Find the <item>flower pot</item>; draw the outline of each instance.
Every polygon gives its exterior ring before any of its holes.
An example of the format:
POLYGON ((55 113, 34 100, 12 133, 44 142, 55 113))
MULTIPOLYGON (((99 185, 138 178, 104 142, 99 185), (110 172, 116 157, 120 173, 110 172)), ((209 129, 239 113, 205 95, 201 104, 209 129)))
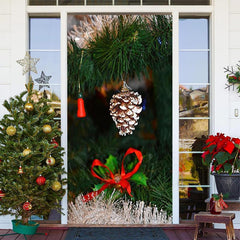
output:
POLYGON ((15 232, 20 234, 31 235, 35 234, 39 225, 37 222, 32 221, 28 221, 28 224, 26 225, 22 224, 21 221, 22 220, 12 220, 13 230, 15 232))
POLYGON ((227 195, 229 196, 224 196, 225 199, 230 199, 239 200, 240 198, 240 174, 238 173, 229 174, 225 173, 221 173, 219 174, 214 174, 217 190, 219 194, 222 193, 223 195, 227 195))

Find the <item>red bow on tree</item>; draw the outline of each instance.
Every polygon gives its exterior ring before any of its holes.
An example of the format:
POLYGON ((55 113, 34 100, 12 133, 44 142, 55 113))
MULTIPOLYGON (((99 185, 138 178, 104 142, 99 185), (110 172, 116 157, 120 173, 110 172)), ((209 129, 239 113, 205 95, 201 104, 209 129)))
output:
POLYGON ((133 148, 129 148, 126 152, 123 158, 122 163, 121 169, 121 173, 119 175, 118 173, 114 175, 111 170, 97 159, 94 160, 91 167, 91 172, 93 176, 99 179, 103 182, 106 183, 97 191, 96 191, 89 193, 84 196, 83 197, 83 201, 86 202, 92 199, 98 195, 107 188, 107 187, 112 186, 119 189, 122 193, 125 189, 132 198, 131 192, 131 188, 130 184, 128 180, 137 172, 142 162, 143 156, 142 158, 142 154, 140 151, 133 148), (137 163, 132 171, 128 173, 125 172, 124 165, 124 160, 127 155, 131 154, 135 153, 138 160, 138 163, 137 163), (99 166, 107 169, 109 176, 109 178, 105 179, 96 174, 96 173, 93 168, 97 166, 99 166))

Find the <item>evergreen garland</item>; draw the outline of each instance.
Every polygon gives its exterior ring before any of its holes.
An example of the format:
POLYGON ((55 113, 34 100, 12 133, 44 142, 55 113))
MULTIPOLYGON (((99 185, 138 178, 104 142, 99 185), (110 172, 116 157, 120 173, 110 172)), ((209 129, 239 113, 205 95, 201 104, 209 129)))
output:
POLYGON ((159 68, 171 59, 171 48, 172 26, 170 17, 162 16, 156 16, 146 17, 140 16, 136 17, 130 16, 119 16, 117 19, 113 20, 112 25, 103 25, 102 31, 98 33, 94 39, 90 40, 87 49, 79 48, 73 40, 69 41, 68 56, 68 75, 69 89, 68 87, 69 96, 76 97, 79 91, 91 91, 105 83, 113 82, 117 83, 131 76, 143 74, 147 75, 148 71, 154 67, 159 68), (80 83, 81 89, 78 88, 80 83))

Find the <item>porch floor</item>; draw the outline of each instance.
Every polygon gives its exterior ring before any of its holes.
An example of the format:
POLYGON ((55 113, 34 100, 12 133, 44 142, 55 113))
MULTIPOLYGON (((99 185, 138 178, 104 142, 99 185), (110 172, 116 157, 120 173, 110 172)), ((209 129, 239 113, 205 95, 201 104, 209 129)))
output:
MULTIPOLYGON (((38 228, 38 232, 45 233, 47 233, 47 235, 28 235, 27 238, 29 240, 65 240, 67 234, 68 228, 72 226, 64 226, 65 227, 60 226, 48 227, 41 226, 38 228)), ((168 236, 169 240, 193 240, 194 234, 194 226, 189 226, 183 225, 179 224, 181 225, 177 225, 163 226, 162 228, 167 236, 168 236)), ((209 232, 206 237, 199 238, 199 240, 225 240, 226 238, 226 234, 225 229, 218 229, 218 231, 216 232, 209 232)), ((15 235, 5 236, 0 236, 0 240, 24 240, 24 236, 19 234, 15 235)), ((3 230, 0 230, 0 234, 13 233, 12 230, 5 229, 1 229, 3 230)), ((235 229, 236 239, 236 240, 240 240, 240 229, 235 229)), ((70 239, 66 239, 67 240, 72 240, 70 239)), ((111 240, 113 239, 108 239, 111 240)), ((127 240, 129 239, 124 239, 127 240)))

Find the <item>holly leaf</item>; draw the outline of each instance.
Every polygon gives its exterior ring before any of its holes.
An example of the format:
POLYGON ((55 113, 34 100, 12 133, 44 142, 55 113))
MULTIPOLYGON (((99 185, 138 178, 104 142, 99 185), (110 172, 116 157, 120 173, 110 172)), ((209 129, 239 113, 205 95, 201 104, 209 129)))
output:
POLYGON ((226 152, 220 152, 216 154, 215 157, 217 161, 219 164, 223 164, 225 162, 229 159, 229 156, 232 156, 226 152))
POLYGON ((128 164, 126 168, 128 170, 132 170, 133 169, 135 165, 134 162, 132 162, 128 164))
POLYGON ((93 190, 94 191, 99 191, 97 190, 101 189, 101 187, 105 184, 103 183, 99 184, 95 184, 93 190))
POLYGON ((94 167, 94 170, 100 177, 105 178, 107 177, 108 170, 107 169, 100 166, 96 167, 94 167))
POLYGON ((106 164, 105 164, 114 174, 118 168, 118 162, 116 158, 117 157, 112 156, 114 155, 109 155, 109 156, 106 160, 106 164))
POLYGON ((130 179, 132 181, 138 184, 142 185, 147 186, 147 178, 145 174, 141 172, 137 172, 139 173, 135 173, 130 179))

